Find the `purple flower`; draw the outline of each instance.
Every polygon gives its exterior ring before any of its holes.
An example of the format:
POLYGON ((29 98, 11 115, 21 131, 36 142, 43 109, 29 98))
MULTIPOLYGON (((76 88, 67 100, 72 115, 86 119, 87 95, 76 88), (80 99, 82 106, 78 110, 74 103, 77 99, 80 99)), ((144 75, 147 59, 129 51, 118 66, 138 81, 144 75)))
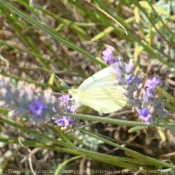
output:
POLYGON ((150 88, 148 89, 154 90, 156 86, 160 83, 160 79, 159 79, 155 77, 153 77, 152 80, 150 79, 147 80, 145 84, 145 87, 150 88))
POLYGON ((68 106, 67 107, 67 112, 72 113, 74 113, 76 109, 74 105, 70 105, 68 106))
POLYGON ((133 74, 130 74, 126 76, 125 79, 125 83, 128 84, 132 83, 135 79, 136 78, 131 75, 133 74))
POLYGON ((54 117, 52 117, 52 121, 53 119, 54 121, 58 126, 62 127, 66 126, 67 127, 68 126, 74 121, 73 118, 66 116, 64 116, 62 117, 58 119, 57 119, 54 117))
POLYGON ((65 112, 74 113, 76 108, 75 107, 74 105, 69 105, 69 101, 70 99, 69 95, 63 95, 58 99, 62 101, 64 109, 65 112))
POLYGON ((146 108, 142 109, 136 109, 139 115, 139 117, 140 119, 145 121, 146 125, 150 124, 150 120, 152 117, 152 115, 151 115, 149 110, 146 108))
MULTIPOLYGON (((69 101, 70 99, 69 95, 63 95, 58 99, 62 102, 63 106, 63 112, 74 113, 76 108, 75 107, 74 105, 70 105, 69 101)), ((52 121, 53 119, 54 121, 58 126, 62 127, 66 127, 68 126, 74 121, 72 117, 68 116, 62 116, 58 119, 57 119, 54 117, 52 117, 52 121)))
POLYGON ((44 109, 47 109, 47 105, 43 104, 40 100, 33 100, 28 106, 28 108, 34 116, 35 115, 36 115, 41 117, 44 109))
POLYGON ((109 64, 113 64, 114 63, 113 58, 113 51, 109 48, 108 48, 102 52, 103 54, 103 60, 106 65, 107 61, 109 64))
POLYGON ((67 105, 70 98, 69 99, 69 95, 62 95, 59 99, 58 97, 59 101, 60 99, 63 104, 63 106, 66 106, 67 105))

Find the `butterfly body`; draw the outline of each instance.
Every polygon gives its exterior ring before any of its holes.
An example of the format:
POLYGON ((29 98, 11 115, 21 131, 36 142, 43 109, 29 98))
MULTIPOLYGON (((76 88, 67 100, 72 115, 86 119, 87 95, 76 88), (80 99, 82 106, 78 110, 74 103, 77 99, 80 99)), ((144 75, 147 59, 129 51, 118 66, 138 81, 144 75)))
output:
POLYGON ((126 97, 123 95, 126 91, 122 86, 117 84, 116 76, 115 73, 115 69, 111 66, 101 70, 90 77, 83 82, 78 88, 79 89, 70 89, 68 94, 72 95, 72 100, 76 101, 75 102, 75 107, 77 108, 82 105, 85 105, 90 107, 99 112, 104 113, 108 113, 116 111, 120 109, 124 106, 126 105, 126 97))

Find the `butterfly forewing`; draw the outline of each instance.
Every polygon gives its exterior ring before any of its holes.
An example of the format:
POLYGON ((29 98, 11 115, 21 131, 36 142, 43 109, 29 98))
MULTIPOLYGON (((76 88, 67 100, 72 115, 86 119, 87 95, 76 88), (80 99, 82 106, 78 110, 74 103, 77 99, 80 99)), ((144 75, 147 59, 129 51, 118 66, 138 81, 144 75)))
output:
POLYGON ((97 87, 105 86, 105 84, 107 85, 111 85, 113 86, 114 84, 116 79, 113 68, 110 66, 96 73, 87 79, 79 86, 78 90, 82 92, 83 91, 87 89, 89 89, 97 87))

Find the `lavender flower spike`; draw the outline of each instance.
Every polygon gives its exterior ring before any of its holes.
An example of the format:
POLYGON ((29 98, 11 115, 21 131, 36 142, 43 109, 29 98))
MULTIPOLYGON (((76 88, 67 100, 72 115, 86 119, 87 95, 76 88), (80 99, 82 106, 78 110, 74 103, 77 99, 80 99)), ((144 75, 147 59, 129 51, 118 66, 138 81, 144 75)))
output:
POLYGON ((131 58, 130 61, 126 68, 126 73, 130 74, 133 70, 134 66, 134 64, 131 58))

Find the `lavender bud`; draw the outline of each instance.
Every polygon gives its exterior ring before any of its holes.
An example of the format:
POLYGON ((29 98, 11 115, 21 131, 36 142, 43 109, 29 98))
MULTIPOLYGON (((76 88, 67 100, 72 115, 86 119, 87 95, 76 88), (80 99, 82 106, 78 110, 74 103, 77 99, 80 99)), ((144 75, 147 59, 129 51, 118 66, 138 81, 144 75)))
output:
POLYGON ((114 64, 112 63, 114 63, 113 58, 113 51, 109 48, 108 48, 102 52, 103 54, 103 59, 104 63, 114 64))
POLYGON ((132 73, 134 66, 134 64, 132 60, 130 58, 130 61, 126 68, 126 73, 128 74, 132 73))

